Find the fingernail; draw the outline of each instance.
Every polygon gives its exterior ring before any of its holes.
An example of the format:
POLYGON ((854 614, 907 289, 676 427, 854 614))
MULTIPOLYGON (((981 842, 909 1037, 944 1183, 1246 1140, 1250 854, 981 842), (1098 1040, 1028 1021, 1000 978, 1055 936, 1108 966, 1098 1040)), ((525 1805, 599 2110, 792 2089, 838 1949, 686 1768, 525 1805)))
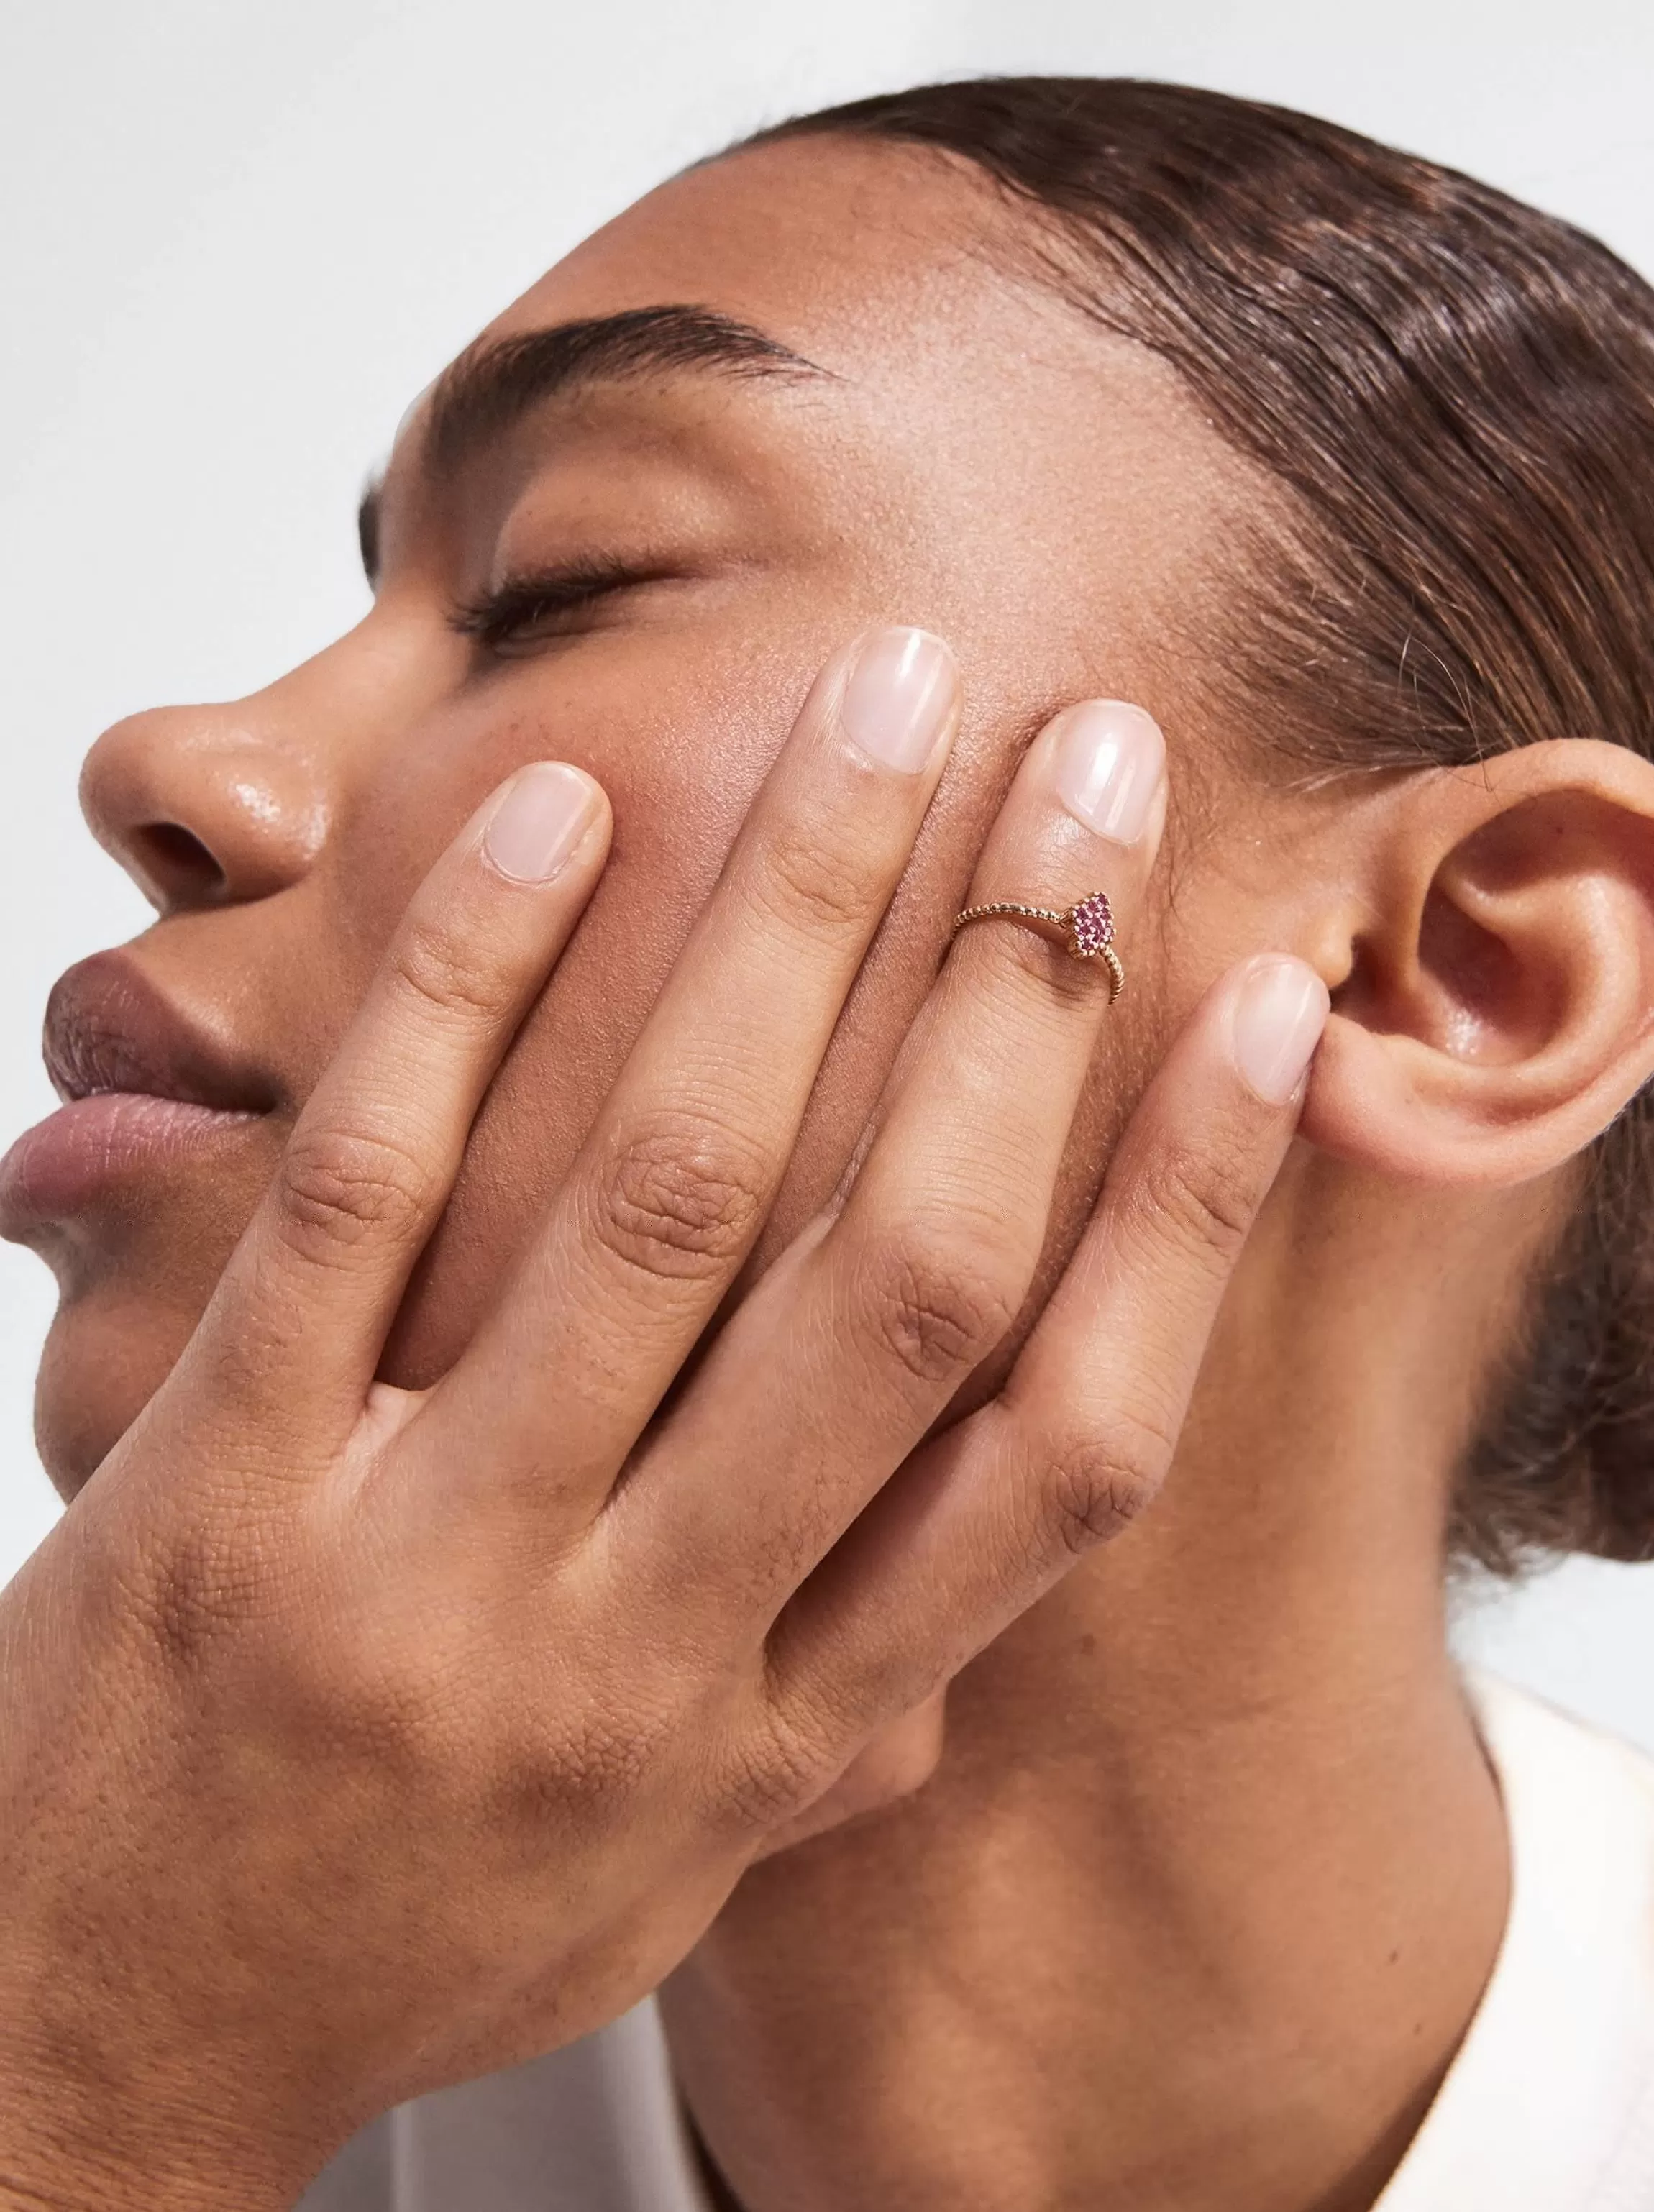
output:
POLYGON ((483 851, 495 867, 512 880, 544 883, 552 880, 567 863, 597 809, 596 790, 588 778, 571 767, 556 763, 537 763, 526 767, 509 782, 484 831, 483 851))
POLYGON ((1260 1098, 1270 1105, 1286 1104, 1299 1084, 1324 1028, 1329 1008, 1329 991, 1320 976, 1304 963, 1286 956, 1258 961, 1240 986, 1236 1002, 1232 1036, 1234 1060, 1244 1080, 1260 1098))
POLYGON ((892 628, 876 632, 865 641, 845 688, 840 710, 841 724, 854 744, 875 762, 902 773, 916 775, 927 765, 946 727, 958 687, 957 668, 952 652, 942 641, 920 629, 892 628))
POLYGON ((1068 811, 1098 835, 1122 845, 1135 844, 1145 834, 1164 773, 1165 747, 1160 727, 1145 710, 1124 702, 1098 700, 1079 703, 1059 718, 1053 776, 1057 793, 1068 811))

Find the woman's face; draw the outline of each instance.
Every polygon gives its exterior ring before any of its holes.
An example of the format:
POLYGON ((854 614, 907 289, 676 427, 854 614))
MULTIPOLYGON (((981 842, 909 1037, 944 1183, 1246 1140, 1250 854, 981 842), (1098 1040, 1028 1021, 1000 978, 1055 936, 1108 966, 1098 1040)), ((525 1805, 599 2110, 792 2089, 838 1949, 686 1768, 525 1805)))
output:
MULTIPOLYGON (((771 1253, 830 1189, 930 978, 982 834, 1024 739, 1061 702, 1092 693, 1140 700, 1169 730, 1174 793, 1217 792, 1219 759, 1193 681, 1224 590, 1219 553, 1254 484, 1195 418, 1164 367, 1004 270, 983 247, 1008 219, 966 168, 929 155, 809 139, 733 156, 667 185, 576 250, 484 332, 465 371, 411 410, 378 497, 376 598, 362 622, 319 656, 246 701, 141 714, 105 734, 88 764, 85 805, 95 831, 155 897, 160 919, 131 950, 90 962, 58 988, 51 1024, 58 1072, 71 1087, 155 1089, 258 1110, 246 1118, 130 1133, 119 1145, 27 1145, 11 1171, 0 1223, 50 1260, 64 1292, 41 1378, 41 1447, 65 1491, 83 1480, 174 1360, 417 880, 487 791, 526 759, 563 757, 596 775, 614 803, 614 855, 581 928, 488 1098, 461 1185, 404 1314, 386 1369, 398 1382, 428 1381, 455 1354, 541 1199, 572 1158, 648 1008, 818 663, 867 623, 914 622, 949 637, 965 675, 965 729, 917 856, 842 1024, 763 1251, 771 1253), (559 327, 667 307, 749 327, 778 349, 724 357, 703 319, 666 318, 562 340, 559 327), (615 570, 619 586, 563 607, 501 588, 572 570, 615 570), (543 343, 492 359, 497 343, 537 331, 543 343)), ((1231 790, 1168 907, 1128 944, 1139 984, 1112 1028, 1052 1238, 1062 1249, 1163 1030, 1212 975, 1268 933, 1280 809, 1231 790)))

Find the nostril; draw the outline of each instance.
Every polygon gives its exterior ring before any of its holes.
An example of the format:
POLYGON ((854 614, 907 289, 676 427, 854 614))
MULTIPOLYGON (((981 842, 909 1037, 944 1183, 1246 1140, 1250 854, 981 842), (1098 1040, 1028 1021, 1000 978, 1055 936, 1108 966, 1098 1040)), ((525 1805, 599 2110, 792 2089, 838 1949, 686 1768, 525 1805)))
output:
POLYGON ((143 825, 131 834, 128 842, 145 873, 174 901, 209 901, 222 895, 226 886, 225 872, 202 840, 178 823, 162 822, 143 825))

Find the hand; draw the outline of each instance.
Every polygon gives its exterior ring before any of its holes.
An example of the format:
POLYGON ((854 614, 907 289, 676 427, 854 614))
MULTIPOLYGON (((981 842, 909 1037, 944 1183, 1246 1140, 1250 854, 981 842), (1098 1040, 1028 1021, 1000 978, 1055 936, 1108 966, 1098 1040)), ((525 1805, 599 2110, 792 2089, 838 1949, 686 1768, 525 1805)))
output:
MULTIPOLYGON (((848 1189, 758 1282, 680 1381, 751 1247, 785 1168, 820 1059, 939 776, 958 710, 949 656, 912 635, 830 663, 754 806, 723 876, 593 1132, 473 1342, 432 1390, 409 1394, 373 1378, 410 1268, 441 1211, 491 1072, 575 924, 606 852, 607 806, 587 782, 585 825, 560 873, 535 880, 534 812, 567 768, 527 769, 469 826, 424 884, 183 1359, 0 1604, 7 1727, 0 1757, 0 2201, 39 2207, 283 2205, 358 2123, 399 2098, 548 2049, 611 2018, 660 1981, 700 1935, 745 1866, 1087 1548, 1131 1518, 1162 1480, 1228 1270, 1288 1141, 1325 996, 1296 963, 1252 963, 1214 988, 1173 1049, 1120 1148, 1087 1238, 998 1399, 925 1444, 961 1382, 1004 1335, 1031 1285, 1068 1126, 1109 998, 1105 978, 1006 924, 963 933, 897 1065, 848 1189)), ((1033 744, 982 854, 971 898, 1106 890, 1128 915, 1152 866, 1159 815, 1129 848, 1096 837, 1056 795, 1085 738, 1062 717, 1033 744)))

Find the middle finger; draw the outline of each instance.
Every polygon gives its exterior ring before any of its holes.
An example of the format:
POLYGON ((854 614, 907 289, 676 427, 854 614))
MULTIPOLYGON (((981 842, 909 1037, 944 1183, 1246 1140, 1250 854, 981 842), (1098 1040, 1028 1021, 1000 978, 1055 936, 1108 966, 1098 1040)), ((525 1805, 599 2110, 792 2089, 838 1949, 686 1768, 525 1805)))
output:
POLYGON ((486 1436, 487 1489, 495 1495, 525 1482, 544 1506, 551 1490, 575 1512, 593 1511, 751 1249, 783 1175, 814 1080, 845 998, 904 866, 941 771, 958 714, 958 670, 946 645, 919 629, 876 630, 827 664, 753 806, 719 881, 593 1128, 499 1304, 423 1413, 437 1468, 484 1458, 473 1447, 486 1436))
MULTIPOLYGON (((870 1145, 838 1217, 805 1231, 726 1328, 678 1407, 615 1502, 642 1572, 653 1557, 727 1607, 738 1583, 763 1607, 781 1602, 919 1441, 967 1375, 1006 1334, 1034 1279, 1067 1134, 1112 994, 1104 962, 1076 959, 1012 919, 993 918, 962 929, 883 1099, 870 1145), (742 1440, 741 1466, 731 1468, 730 1439, 742 1440)), ((1009 900, 1060 910, 1100 890, 1123 918, 1137 905, 1157 852, 1165 809, 1164 744, 1152 718, 1125 702, 1091 701, 1066 710, 1036 738, 982 854, 968 904, 1009 900)))

